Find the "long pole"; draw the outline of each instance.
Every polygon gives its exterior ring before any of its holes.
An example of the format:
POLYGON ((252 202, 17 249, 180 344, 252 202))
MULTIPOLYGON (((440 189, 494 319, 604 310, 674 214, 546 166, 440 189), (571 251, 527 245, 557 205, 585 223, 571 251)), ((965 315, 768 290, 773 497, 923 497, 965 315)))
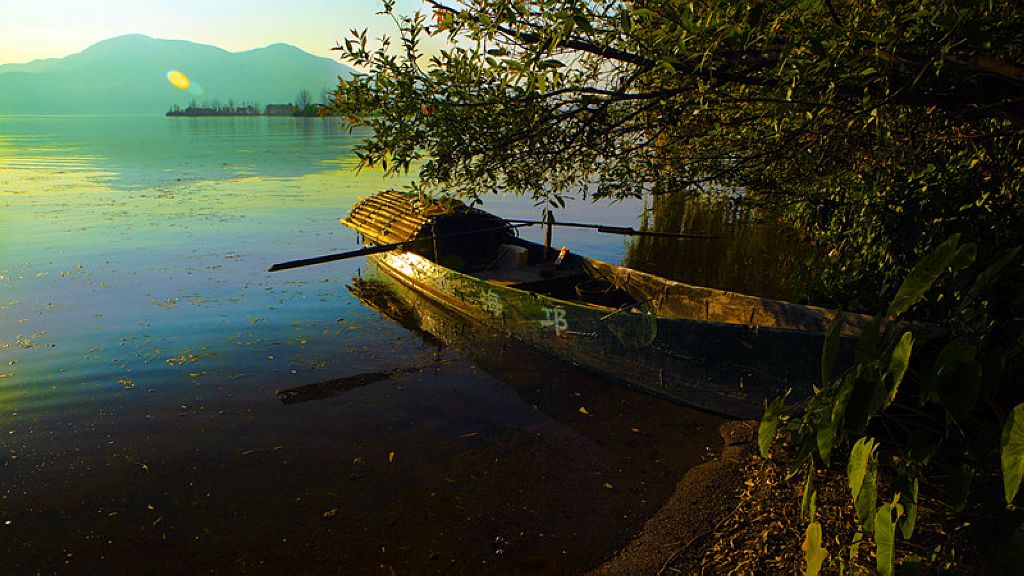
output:
MULTIPOLYGON (((548 260, 551 248, 552 238, 552 231, 554 222, 554 218, 552 212, 546 212, 543 223, 545 224, 545 237, 543 257, 544 262, 548 260)), ((528 224, 539 223, 537 222, 531 222, 523 221, 522 224, 528 224)))
POLYGON ((703 239, 716 239, 718 236, 706 234, 688 233, 681 233, 646 231, 638 231, 633 228, 574 222, 560 222, 545 220, 540 221, 509 219, 508 222, 519 224, 542 224, 547 226, 546 243, 548 243, 551 226, 559 226, 581 228, 596 229, 597 232, 624 235, 703 239))
MULTIPOLYGON (((275 264, 267 270, 271 272, 301 267, 406 248, 418 242, 422 242, 479 233, 503 230, 508 227, 503 226, 493 228, 473 230, 439 236, 435 235, 402 242, 372 246, 357 250, 305 259, 296 260, 275 264)), ((550 251, 552 226, 560 226, 595 229, 599 232, 624 235, 679 238, 714 239, 718 236, 703 234, 638 231, 631 228, 572 222, 556 222, 550 217, 542 221, 528 220, 505 220, 512 224, 511 229, 539 224, 545 225, 545 261, 550 251)))

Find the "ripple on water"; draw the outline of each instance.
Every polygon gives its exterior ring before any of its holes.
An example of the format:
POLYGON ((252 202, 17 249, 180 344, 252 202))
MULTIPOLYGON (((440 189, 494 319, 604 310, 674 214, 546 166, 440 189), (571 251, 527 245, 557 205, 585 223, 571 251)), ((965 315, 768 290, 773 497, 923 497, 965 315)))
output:
MULTIPOLYGON (((4 565, 15 571, 129 571, 145 565, 161 571, 308 571, 340 566, 358 574, 384 566, 405 573, 580 571, 615 552, 671 492, 675 480, 717 440, 717 418, 630 392, 508 343, 477 357, 473 346, 452 347, 396 324, 365 306, 344 288, 366 265, 357 259, 272 275, 265 272, 270 263, 354 248, 355 236, 336 221, 356 199, 391 185, 371 170, 354 176, 351 148, 359 139, 329 122, 282 119, 44 118, 0 120, 0 192, 5 240, 0 245, 0 412, 7 432, 0 447, 5 537, 0 542, 4 565)), ((618 237, 596 240, 565 233, 609 260, 620 259, 625 249, 618 237)), ((624 209, 622 225, 636 223, 624 209)), ((528 203, 511 211, 534 212, 528 203)))

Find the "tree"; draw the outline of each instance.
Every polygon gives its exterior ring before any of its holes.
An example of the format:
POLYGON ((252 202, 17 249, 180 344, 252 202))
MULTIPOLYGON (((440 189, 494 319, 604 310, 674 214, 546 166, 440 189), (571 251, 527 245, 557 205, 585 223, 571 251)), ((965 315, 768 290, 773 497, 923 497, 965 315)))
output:
POLYGON ((296 94, 295 106, 300 113, 306 111, 312 104, 312 93, 307 89, 302 89, 296 94))
MULTIPOLYGON (((1020 249, 1024 227, 1021 185, 1024 175, 1024 13, 1012 2, 809 0, 747 1, 631 0, 429 0, 434 14, 396 15, 393 0, 384 0, 384 12, 397 22, 399 35, 371 47, 365 32, 354 31, 339 49, 345 59, 368 72, 341 83, 332 103, 340 115, 373 128, 373 136, 358 148, 361 162, 395 172, 417 169, 421 191, 441 191, 473 199, 491 191, 524 194, 557 206, 563 194, 589 191, 600 198, 683 191, 711 195, 734 194, 753 204, 775 207, 820 250, 817 299, 877 315, 855 348, 856 368, 832 378, 831 369, 839 346, 825 347, 822 386, 790 421, 798 446, 796 465, 807 464, 808 554, 821 564, 821 530, 814 530, 813 468, 848 448, 853 471, 887 463, 900 496, 877 507, 874 476, 850 475, 858 518, 868 532, 875 521, 879 572, 892 573, 894 529, 911 536, 920 476, 959 470, 969 479, 975 469, 989 471, 999 445, 1011 503, 1021 482, 1024 426, 1008 415, 1020 401, 1024 338, 1008 319, 1024 317, 1020 249), (933 431, 942 449, 934 462, 912 462, 905 431, 933 431), (908 330, 915 325, 881 320, 923 318, 941 323, 944 335, 931 341, 908 330), (448 40, 445 48, 428 58, 421 46, 425 37, 448 40)), ((763 440, 772 440, 783 403, 778 398, 765 421, 763 440)))
MULTIPOLYGON (((878 315, 855 348, 856 368, 832 378, 832 361, 823 360, 823 385, 792 422, 804 461, 819 451, 823 463, 863 435, 878 439, 886 459, 907 464, 901 430, 934 430, 948 456, 940 465, 898 470, 897 480, 957 468, 990 470, 1000 428, 1011 502, 1020 482, 1024 427, 1006 415, 1022 400, 1022 327, 1007 320, 1024 316, 1020 247, 1024 238, 1024 149, 1024 13, 1012 2, 954 2, 935 0, 743 0, 428 0, 434 14, 396 15, 393 0, 384 0, 384 13, 396 21, 399 36, 373 44, 357 30, 338 47, 345 59, 367 72, 342 82, 332 101, 337 113, 374 131, 357 150, 363 165, 381 165, 387 172, 419 171, 418 189, 477 199, 490 191, 523 194, 556 206, 564 194, 585 192, 604 198, 678 192, 737 196, 750 203, 776 208, 819 249, 816 300, 878 315), (915 324, 881 323, 886 318, 928 319, 942 325, 944 335, 932 341, 906 331, 915 324), (424 56, 425 38, 448 41, 436 55, 424 56)), ((882 507, 854 490, 859 518, 866 526, 877 517, 888 542, 897 523, 906 538, 913 532, 897 510, 917 501, 917 481, 882 507)), ((866 466, 875 450, 861 444, 860 454, 866 466)), ((879 571, 894 564, 879 554, 879 571)))
POLYGON ((354 31, 338 48, 345 59, 368 72, 342 82, 334 101, 337 113, 374 128, 374 136, 358 149, 362 163, 395 172, 419 168, 419 187, 475 199, 487 191, 526 194, 557 206, 563 194, 581 190, 609 198, 684 190, 712 195, 742 189, 744 201, 782 208, 791 224, 832 256, 823 261, 819 296, 872 312, 888 300, 912 263, 954 232, 979 245, 979 261, 991 261, 1021 241, 1023 208, 1020 200, 1024 73, 1024 15, 1010 3, 952 3, 936 0, 894 0, 883 3, 848 0, 784 0, 779 2, 650 0, 464 0, 450 4, 429 0, 434 14, 396 15, 393 0, 384 0, 384 13, 395 19, 400 34, 371 47, 365 32, 354 31), (435 56, 425 57, 421 45, 426 36, 449 42, 435 56))

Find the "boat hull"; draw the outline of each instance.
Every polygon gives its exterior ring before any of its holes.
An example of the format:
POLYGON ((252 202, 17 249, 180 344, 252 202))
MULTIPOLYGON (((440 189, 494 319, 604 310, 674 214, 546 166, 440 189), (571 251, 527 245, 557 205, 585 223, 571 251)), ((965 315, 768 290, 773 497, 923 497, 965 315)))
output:
POLYGON ((391 252, 370 257, 379 270, 409 288, 471 320, 485 324, 535 348, 632 387, 713 412, 741 418, 760 418, 766 400, 791 389, 796 397, 808 395, 812 386, 820 377, 822 334, 736 324, 728 324, 689 319, 656 317, 642 306, 623 311, 560 299, 491 282, 447 268, 411 252, 391 252))

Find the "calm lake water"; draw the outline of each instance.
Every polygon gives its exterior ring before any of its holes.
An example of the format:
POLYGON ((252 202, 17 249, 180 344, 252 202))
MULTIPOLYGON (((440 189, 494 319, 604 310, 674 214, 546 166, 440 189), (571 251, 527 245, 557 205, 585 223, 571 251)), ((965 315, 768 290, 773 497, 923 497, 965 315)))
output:
MULTIPOLYGON (((719 418, 626 390, 476 330, 451 330, 442 338, 392 320, 356 296, 373 275, 362 258, 269 275, 270 263, 356 248, 354 234, 336 222, 358 198, 400 183, 370 171, 355 175, 352 148, 361 138, 319 118, 0 117, 0 476, 0 572, 73 570, 79 572, 163 571, 381 573, 580 572, 596 566, 628 542, 671 493, 681 474, 717 449, 719 418), (325 392, 283 403, 278 392, 311 389, 325 392)), ((560 230, 555 241, 597 258, 656 266, 652 254, 700 249, 696 243, 648 248, 588 231, 560 230)), ((634 201, 610 205, 571 204, 559 217, 635 227, 645 204, 634 201)), ((529 200, 493 200, 484 207, 506 217, 539 217, 529 200)), ((710 272, 694 280, 719 281, 710 272)))

